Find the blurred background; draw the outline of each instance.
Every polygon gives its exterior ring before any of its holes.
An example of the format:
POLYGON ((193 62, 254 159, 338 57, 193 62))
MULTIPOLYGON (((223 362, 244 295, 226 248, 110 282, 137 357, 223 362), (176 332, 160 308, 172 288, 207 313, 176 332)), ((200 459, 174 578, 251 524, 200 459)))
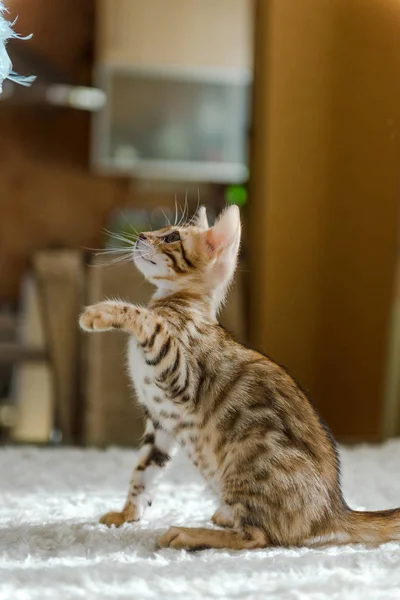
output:
POLYGON ((235 285, 220 319, 239 338, 285 365, 311 398, 340 441, 377 441, 400 433, 400 270, 399 266, 400 128, 400 0, 37 0, 6 0, 11 19, 19 15, 15 30, 24 35, 34 33, 31 41, 13 41, 8 47, 16 72, 38 77, 30 89, 6 82, 0 103, 0 441, 4 443, 136 445, 143 425, 125 371, 125 339, 115 334, 84 336, 77 329, 77 316, 82 306, 112 295, 146 303, 151 292, 131 263, 117 260, 121 255, 100 255, 95 251, 125 244, 113 235, 163 226, 166 218, 174 220, 176 206, 191 215, 201 199, 212 219, 227 202, 240 205, 244 224, 244 243, 235 285))

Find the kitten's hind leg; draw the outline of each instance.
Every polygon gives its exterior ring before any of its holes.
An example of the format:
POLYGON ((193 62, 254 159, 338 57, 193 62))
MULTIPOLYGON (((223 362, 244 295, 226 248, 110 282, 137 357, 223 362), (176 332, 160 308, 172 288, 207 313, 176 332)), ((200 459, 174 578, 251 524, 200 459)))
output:
POLYGON ((159 546, 163 548, 167 548, 191 550, 202 550, 211 548, 228 549, 237 550, 263 548, 268 545, 268 541, 265 535, 261 530, 254 528, 249 528, 244 531, 227 530, 223 531, 204 528, 194 528, 172 527, 159 539, 159 546))

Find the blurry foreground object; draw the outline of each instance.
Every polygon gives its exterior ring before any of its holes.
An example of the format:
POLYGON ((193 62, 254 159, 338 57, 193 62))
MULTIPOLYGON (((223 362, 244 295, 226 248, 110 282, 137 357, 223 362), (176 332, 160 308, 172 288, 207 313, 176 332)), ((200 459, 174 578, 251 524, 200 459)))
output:
POLYGON ((76 327, 76 319, 83 301, 83 257, 79 251, 66 249, 54 250, 40 250, 34 254, 31 268, 23 279, 18 314, 10 326, 10 318, 3 314, 3 327, 0 320, 0 364, 3 369, 3 380, 10 379, 9 385, 3 384, 7 392, 0 403, 0 428, 7 429, 6 438, 15 442, 48 443, 71 442, 76 439, 79 428, 77 424, 77 378, 78 372, 79 334, 76 327), (5 326, 12 331, 6 335, 5 326))
POLYGON ((4 14, 7 12, 2 0, 0 0, 0 95, 2 91, 2 84, 5 79, 9 79, 24 86, 28 86, 35 80, 34 76, 25 77, 18 75, 12 71, 12 64, 6 49, 6 44, 9 39, 13 38, 28 39, 32 36, 22 37, 15 33, 12 28, 15 22, 12 23, 5 19, 4 14))

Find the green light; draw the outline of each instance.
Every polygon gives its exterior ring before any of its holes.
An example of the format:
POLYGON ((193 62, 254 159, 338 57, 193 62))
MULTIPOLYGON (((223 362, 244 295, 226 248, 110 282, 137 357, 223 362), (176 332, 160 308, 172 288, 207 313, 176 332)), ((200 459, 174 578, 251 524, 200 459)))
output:
POLYGON ((241 207, 247 203, 247 196, 248 198, 247 190, 245 187, 238 185, 233 185, 226 188, 225 193, 225 199, 228 205, 237 205, 241 207))

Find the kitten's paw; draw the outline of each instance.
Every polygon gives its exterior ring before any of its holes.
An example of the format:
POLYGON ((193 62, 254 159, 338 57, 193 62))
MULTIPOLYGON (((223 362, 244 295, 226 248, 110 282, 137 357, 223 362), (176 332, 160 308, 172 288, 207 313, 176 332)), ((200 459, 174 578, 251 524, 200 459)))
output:
POLYGON ((166 533, 161 536, 158 542, 159 548, 186 549, 190 547, 189 540, 185 534, 185 528, 177 527, 172 526, 168 529, 166 533))
POLYGON ((213 523, 219 527, 226 528, 234 528, 234 519, 232 514, 228 507, 222 506, 217 509, 217 510, 214 514, 211 519, 213 523))
POLYGON ((136 511, 135 507, 132 506, 120 512, 109 512, 102 516, 99 521, 100 523, 109 527, 113 526, 117 528, 122 526, 124 523, 129 522, 137 521, 138 520, 136 511))
POLYGON ((114 329, 118 329, 122 327, 127 314, 129 310, 129 306, 121 302, 103 302, 87 307, 81 315, 79 321, 80 327, 86 331, 105 331, 114 329))
POLYGON ((123 512, 109 512, 102 516, 99 520, 100 524, 106 525, 108 527, 121 527, 126 521, 123 512))

